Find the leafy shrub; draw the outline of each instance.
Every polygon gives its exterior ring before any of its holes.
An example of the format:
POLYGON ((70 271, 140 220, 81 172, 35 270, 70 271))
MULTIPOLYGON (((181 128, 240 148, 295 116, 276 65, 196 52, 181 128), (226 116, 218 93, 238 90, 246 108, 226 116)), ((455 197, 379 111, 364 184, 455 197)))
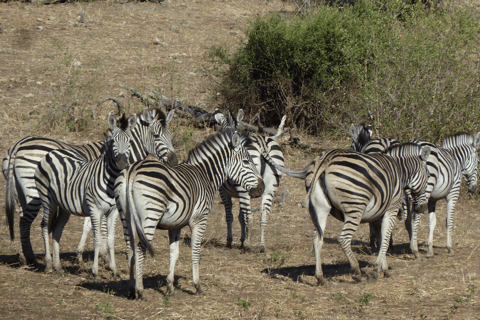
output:
POLYGON ((301 17, 277 14, 255 18, 246 31, 247 39, 234 53, 223 47, 212 47, 209 51, 211 58, 227 67, 217 90, 232 109, 243 108, 247 113, 255 114, 263 107, 267 110, 266 125, 277 125, 284 113, 291 125, 330 135, 340 132, 346 133, 349 124, 364 121, 372 124, 378 134, 403 139, 419 138, 437 141, 444 136, 460 130, 468 131, 479 130, 476 122, 479 112, 476 107, 480 100, 477 44, 480 33, 478 21, 475 16, 476 9, 445 2, 439 7, 428 9, 421 2, 411 5, 402 0, 385 0, 381 1, 361 0, 354 5, 343 7, 319 5, 316 11, 301 17))

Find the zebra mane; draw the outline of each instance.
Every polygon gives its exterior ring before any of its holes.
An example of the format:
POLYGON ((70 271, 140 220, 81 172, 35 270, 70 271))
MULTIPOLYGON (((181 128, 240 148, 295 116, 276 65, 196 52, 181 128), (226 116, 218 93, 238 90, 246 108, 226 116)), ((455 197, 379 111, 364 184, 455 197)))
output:
MULTIPOLYGON (((125 112, 118 120, 117 118, 117 127, 123 130, 126 130, 128 127, 128 120, 125 116, 125 112)), ((104 133, 104 142, 107 142, 112 136, 112 132, 110 128, 108 128, 104 133)))
MULTIPOLYGON (((203 146, 209 144, 209 145, 222 144, 222 137, 227 140, 230 145, 231 140, 235 131, 232 129, 227 129, 210 135, 206 137, 203 141, 199 143, 190 150, 187 157, 187 161, 191 159, 191 157, 195 156, 203 146)), ((242 133, 237 131, 237 134, 244 140, 243 144, 246 145, 252 141, 248 134, 242 133)))
POLYGON ((442 147, 446 145, 457 144, 467 144, 472 145, 474 142, 474 137, 470 133, 464 132, 459 132, 454 134, 443 139, 442 138, 441 145, 442 147))
MULTIPOLYGON (((151 113, 155 115, 154 118, 154 120, 160 121, 162 126, 165 127, 166 125, 166 119, 167 117, 164 111, 161 109, 157 107, 153 107, 155 108, 148 108, 148 109, 151 113)), ((136 113, 138 119, 139 118, 144 120, 146 119, 143 119, 143 111, 136 113)))
POLYGON ((368 143, 371 139, 371 137, 369 131, 369 127, 371 126, 368 126, 363 122, 356 126, 352 125, 350 128, 349 132, 351 136, 353 141, 353 145, 359 150, 356 151, 360 151, 360 149, 368 143))

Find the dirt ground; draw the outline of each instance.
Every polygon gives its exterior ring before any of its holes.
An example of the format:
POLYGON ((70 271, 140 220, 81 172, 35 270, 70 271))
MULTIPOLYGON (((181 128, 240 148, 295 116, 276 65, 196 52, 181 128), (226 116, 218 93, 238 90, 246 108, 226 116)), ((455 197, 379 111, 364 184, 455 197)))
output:
MULTIPOLYGON (((234 224, 234 249, 225 249, 226 231, 223 205, 217 195, 209 220, 201 253, 200 278, 206 294, 194 295, 188 229, 184 229, 179 259, 176 266, 176 295, 165 296, 168 267, 168 241, 166 233, 158 231, 154 238, 155 258, 148 257, 144 273, 147 301, 127 300, 128 276, 121 226, 117 224, 116 250, 121 279, 114 278, 108 270, 100 270, 100 281, 94 282, 90 272, 94 247, 90 236, 83 266, 73 261, 83 222, 82 218, 72 217, 63 234, 61 249, 65 275, 45 274, 41 268, 36 270, 18 265, 19 240, 10 241, 5 223, 0 224, 0 319, 97 319, 298 319, 480 319, 480 266, 478 196, 468 195, 464 189, 457 205, 453 238, 456 255, 449 258, 446 248, 445 201, 437 205, 438 221, 434 239, 435 258, 425 259, 428 217, 423 218, 418 238, 423 259, 413 260, 408 247, 408 234, 400 222, 394 229, 394 251, 386 257, 394 277, 356 283, 351 278, 351 270, 337 240, 342 224, 333 218, 329 219, 322 253, 324 274, 328 280, 325 287, 316 286, 312 236, 313 227, 306 209, 302 208, 305 192, 301 180, 283 177, 278 193, 290 191, 288 201, 274 204, 267 229, 267 253, 242 253, 239 247, 240 230, 238 220, 234 224)), ((217 71, 205 55, 206 47, 225 44, 234 47, 244 38, 243 30, 248 19, 265 13, 296 10, 289 1, 193 1, 189 0, 170 4, 97 2, 45 5, 14 2, 0 4, 0 149, 5 150, 17 140, 28 135, 44 135, 74 143, 84 143, 101 139, 104 114, 117 108, 107 102, 92 110, 99 100, 107 96, 117 97, 124 103, 127 113, 142 110, 140 102, 119 86, 119 82, 147 93, 152 89, 192 105, 199 104, 210 110, 218 106, 211 99, 217 71), (73 104, 76 113, 64 123, 48 116, 73 104), (96 120, 86 124, 81 121, 88 112, 96 114, 96 120), (84 8, 84 26, 77 19, 84 8), (66 132, 73 127, 80 129, 74 132, 66 132)), ((368 248, 368 226, 362 226, 354 237, 353 248, 364 271, 372 270, 376 255, 368 248)), ((182 157, 193 144, 188 138, 202 137, 211 132, 178 125, 171 128, 176 138, 178 154, 182 157)), ((284 145, 286 168, 302 169, 315 155, 284 145)), ((44 263, 44 247, 38 217, 32 228, 32 243, 38 262, 44 263)), ((259 216, 256 210, 254 217, 253 246, 259 243, 259 216)), ((349 142, 345 140, 319 142, 321 146, 346 148, 349 142)), ((4 190, 5 180, 0 178, 0 188, 4 190)), ((4 210, 3 196, 0 201, 0 211, 4 210)), ((254 200, 252 206, 259 207, 259 200, 254 200)))

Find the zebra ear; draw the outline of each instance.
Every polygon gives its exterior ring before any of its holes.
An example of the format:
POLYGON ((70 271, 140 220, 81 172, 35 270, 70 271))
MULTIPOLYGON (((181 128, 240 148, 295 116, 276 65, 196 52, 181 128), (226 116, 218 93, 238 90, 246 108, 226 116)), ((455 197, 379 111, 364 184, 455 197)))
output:
POLYGON ((241 144, 242 140, 240 136, 239 136, 237 132, 235 132, 232 137, 232 147, 233 145, 234 149, 237 149, 241 144))
POLYGON ((426 162, 430 154, 431 150, 429 146, 423 146, 421 149, 420 154, 420 158, 421 156, 422 161, 426 162))
POLYGON ((168 127, 168 125, 172 120, 174 116, 175 111, 173 108, 167 115, 165 123, 165 126, 168 127))
POLYGON ((109 129, 112 131, 117 127, 117 120, 113 114, 109 113, 107 117, 108 125, 109 129))
POLYGON ((368 125, 367 128, 368 134, 369 132, 369 136, 371 139, 373 132, 371 125, 368 125))
POLYGON ((474 143, 473 146, 475 149, 479 146, 480 142, 480 132, 478 133, 477 134, 474 139, 474 143))
POLYGON ((214 117, 216 122, 220 125, 223 125, 223 123, 225 119, 224 115, 220 112, 217 113, 217 110, 219 109, 216 109, 214 117))
POLYGON ((231 115, 230 111, 227 111, 227 117, 228 123, 230 128, 236 128, 233 118, 231 115))
POLYGON ((133 114, 128 120, 128 130, 133 130, 136 124, 137 120, 137 118, 136 114, 133 114))
POLYGON ((348 131, 352 139, 355 139, 357 137, 356 130, 355 131, 356 127, 353 125, 355 124, 351 124, 351 125, 348 131))
POLYGON ((237 120, 237 125, 239 125, 242 121, 244 117, 244 114, 243 109, 239 109, 238 114, 237 112, 236 122, 237 120))
POLYGON ((143 110, 143 114, 142 114, 145 121, 152 124, 153 120, 152 110, 147 109, 149 108, 144 108, 143 110))

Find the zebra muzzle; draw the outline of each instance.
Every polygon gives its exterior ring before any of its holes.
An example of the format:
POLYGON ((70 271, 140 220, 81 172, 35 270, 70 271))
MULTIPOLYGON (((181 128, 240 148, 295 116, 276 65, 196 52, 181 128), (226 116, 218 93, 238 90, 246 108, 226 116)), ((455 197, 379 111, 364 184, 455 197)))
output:
POLYGON ((167 157, 166 156, 166 160, 164 160, 165 164, 172 167, 177 165, 178 163, 178 159, 176 155, 173 151, 170 151, 167 157))
POLYGON ((123 170, 128 164, 128 160, 125 154, 121 154, 117 157, 116 162, 118 169, 123 170))
POLYGON ((255 188, 251 188, 249 192, 249 195, 254 198, 260 197, 263 193, 265 189, 265 185, 264 184, 263 179, 259 178, 257 180, 257 185, 255 188))
POLYGON ((472 185, 474 186, 469 186, 468 189, 469 192, 472 193, 477 193, 478 191, 478 186, 476 185, 472 185))
POLYGON ((424 213, 427 209, 428 205, 425 203, 418 205, 415 207, 415 212, 420 213, 424 213))

